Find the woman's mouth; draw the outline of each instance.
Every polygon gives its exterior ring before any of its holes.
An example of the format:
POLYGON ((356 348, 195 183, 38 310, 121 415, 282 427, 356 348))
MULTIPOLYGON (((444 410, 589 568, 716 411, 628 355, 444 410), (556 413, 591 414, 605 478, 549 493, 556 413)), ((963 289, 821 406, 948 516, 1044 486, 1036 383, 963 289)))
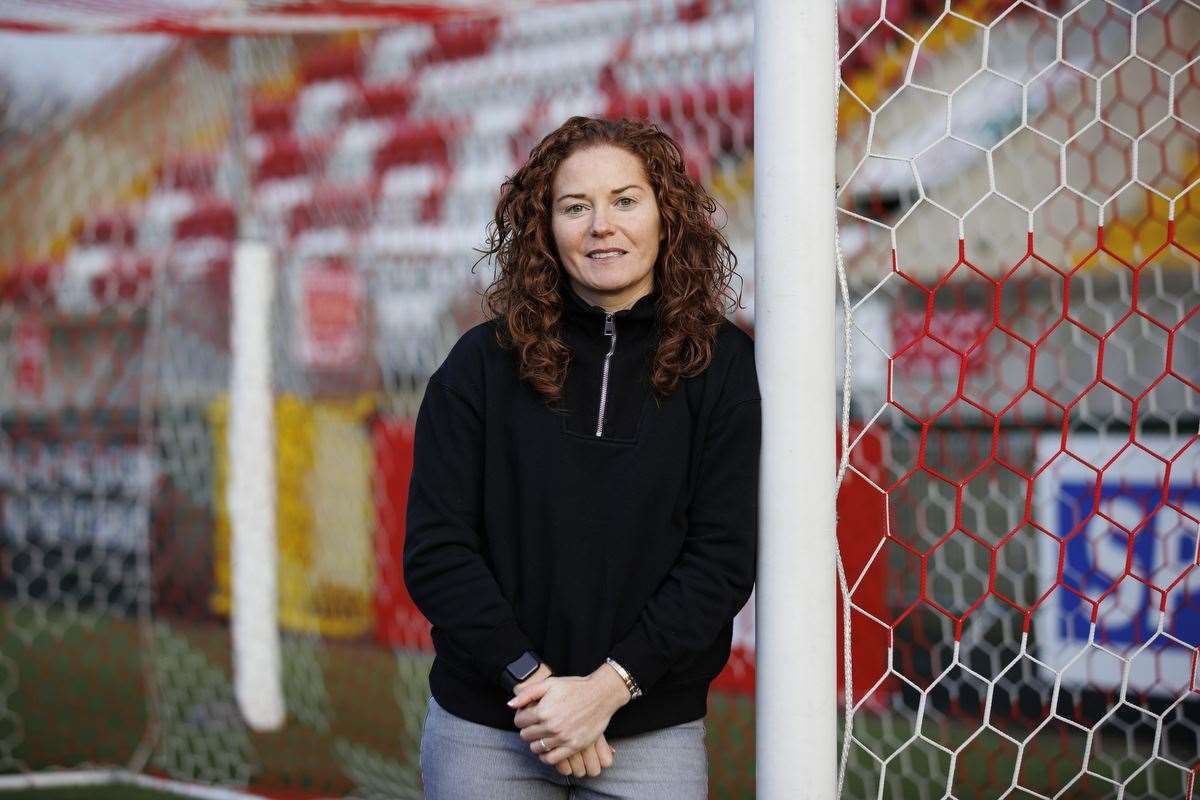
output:
POLYGON ((619 249, 605 249, 603 250, 598 250, 590 251, 587 255, 588 258, 594 260, 604 260, 619 257, 626 254, 626 251, 619 249))

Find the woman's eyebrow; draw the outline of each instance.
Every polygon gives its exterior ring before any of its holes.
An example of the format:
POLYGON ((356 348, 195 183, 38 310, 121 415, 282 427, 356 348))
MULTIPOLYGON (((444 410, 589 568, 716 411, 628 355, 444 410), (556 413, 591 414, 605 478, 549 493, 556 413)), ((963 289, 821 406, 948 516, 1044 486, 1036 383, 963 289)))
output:
MULTIPOLYGON (((638 189, 644 191, 644 187, 638 184, 631 184, 626 186, 610 190, 610 194, 619 194, 630 189, 638 189)), ((559 197, 556 202, 560 202, 565 199, 586 199, 586 194, 577 193, 575 194, 565 194, 559 197)))

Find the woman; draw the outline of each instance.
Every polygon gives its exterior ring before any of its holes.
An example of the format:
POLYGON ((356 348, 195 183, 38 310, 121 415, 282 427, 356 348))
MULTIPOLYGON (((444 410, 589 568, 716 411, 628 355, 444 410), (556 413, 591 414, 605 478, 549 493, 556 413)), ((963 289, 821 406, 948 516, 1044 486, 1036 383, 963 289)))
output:
POLYGON ((708 688, 729 657, 733 618, 751 593, 755 567, 760 410, 752 340, 724 317, 736 260, 711 218, 717 204, 686 172, 678 145, 652 125, 573 117, 536 145, 526 163, 503 185, 487 250, 499 269, 486 297, 494 318, 467 332, 431 378, 419 413, 407 516, 405 575, 410 594, 432 624, 436 655, 420 759, 427 798, 703 798, 708 790, 703 724, 708 688))

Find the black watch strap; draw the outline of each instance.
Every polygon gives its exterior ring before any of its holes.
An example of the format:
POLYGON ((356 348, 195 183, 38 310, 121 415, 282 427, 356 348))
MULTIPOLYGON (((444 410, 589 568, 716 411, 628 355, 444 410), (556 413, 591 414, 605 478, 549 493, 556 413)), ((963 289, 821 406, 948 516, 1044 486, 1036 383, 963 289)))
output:
POLYGON ((519 657, 507 665, 500 675, 500 680, 503 686, 511 693, 517 685, 527 679, 535 673, 541 664, 540 658, 531 651, 526 651, 519 657))

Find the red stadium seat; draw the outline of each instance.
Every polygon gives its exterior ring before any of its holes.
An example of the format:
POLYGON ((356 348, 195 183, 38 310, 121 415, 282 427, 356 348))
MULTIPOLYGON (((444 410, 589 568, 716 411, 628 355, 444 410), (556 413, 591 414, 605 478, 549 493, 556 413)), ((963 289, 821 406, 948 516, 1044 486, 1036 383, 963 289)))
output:
POLYGON ((164 164, 160 171, 160 187, 188 190, 200 194, 211 193, 214 188, 218 162, 217 157, 212 155, 195 155, 176 158, 164 164))
POLYGON ((273 134, 286 133, 291 127, 296 103, 291 98, 281 99, 255 99, 251 106, 252 130, 257 133, 266 134, 273 134))
POLYGON ((411 82, 404 81, 364 86, 361 102, 352 112, 354 116, 362 118, 385 117, 403 117, 407 114, 412 102, 414 94, 411 82))
POLYGON ((375 157, 375 174, 381 174, 394 165, 428 162, 442 164, 448 160, 449 150, 449 141, 455 130, 455 125, 449 121, 443 120, 433 122, 407 123, 398 127, 395 132, 379 149, 375 157))
POLYGON ((131 250, 122 252, 115 257, 109 270, 99 273, 91 278, 90 283, 93 296, 106 308, 116 305, 128 304, 141 305, 147 301, 152 287, 153 261, 149 256, 131 250))
POLYGON ((357 47, 338 46, 330 49, 317 52, 306 58, 301 70, 304 84, 327 80, 346 79, 357 79, 362 75, 363 55, 361 49, 357 47))
POLYGON ((41 262, 18 264, 6 272, 0 274, 0 302, 17 307, 31 307, 44 308, 49 298, 53 297, 55 285, 62 273, 62 263, 45 261, 41 262))
POLYGON ((309 229, 338 227, 353 230, 361 230, 369 223, 373 210, 373 193, 369 187, 348 187, 339 186, 317 188, 312 199, 293 208, 289 216, 288 225, 289 236, 293 239, 309 229))
POLYGON ((691 0, 677 7, 677 20, 688 22, 694 22, 708 16, 711 10, 709 0, 691 0))
POLYGON ((97 214, 81 224, 76 236, 77 243, 83 245, 106 244, 128 246, 133 246, 137 239, 137 226, 132 214, 128 209, 97 214))
POLYGON ((206 237, 212 237, 228 240, 236 239, 238 229, 238 223, 236 211, 227 199, 211 197, 199 202, 194 210, 180 219, 176 224, 174 238, 178 241, 206 237))
POLYGON ((434 45, 427 55, 427 64, 476 57, 488 52, 495 41, 499 26, 499 19, 495 17, 464 22, 453 22, 434 26, 434 45))
POLYGON ((329 142, 322 140, 300 140, 290 134, 273 138, 268 144, 266 151, 257 166, 255 174, 255 183, 273 179, 287 178, 319 172, 323 165, 329 142))

